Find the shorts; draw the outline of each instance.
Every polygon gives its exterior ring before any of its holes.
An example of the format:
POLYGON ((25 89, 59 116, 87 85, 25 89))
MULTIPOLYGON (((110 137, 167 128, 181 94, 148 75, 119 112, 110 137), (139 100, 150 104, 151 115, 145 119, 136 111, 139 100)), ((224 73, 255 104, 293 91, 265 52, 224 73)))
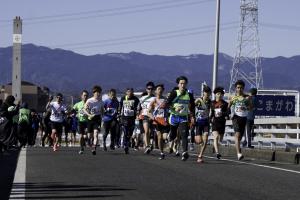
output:
POLYGON ((180 124, 181 123, 187 123, 188 121, 188 116, 179 116, 171 114, 169 118, 169 124, 173 126, 176 126, 180 124))
POLYGON ((144 116, 144 114, 140 120, 144 123, 152 123, 152 120, 148 117, 150 116, 144 116))
POLYGON ((88 121, 87 126, 89 127, 87 127, 88 129, 88 133, 93 133, 95 129, 96 130, 100 131, 101 125, 102 120, 100 115, 96 115, 98 116, 93 117, 93 119, 88 121))
POLYGON ((208 134, 209 130, 209 121, 207 120, 208 121, 199 122, 201 123, 197 122, 196 125, 196 131, 195 135, 197 136, 202 135, 205 133, 208 134))
POLYGON ((62 134, 62 130, 63 124, 62 122, 55 122, 51 121, 51 128, 52 130, 55 129, 57 133, 58 134, 62 134))
POLYGON ((154 126, 156 131, 159 131, 161 133, 169 133, 170 131, 170 126, 169 125, 165 126, 163 126, 159 124, 155 124, 154 126))
POLYGON ((85 130, 86 130, 88 126, 88 122, 86 121, 84 122, 78 122, 78 130, 79 134, 84 134, 85 136, 86 132, 85 130))
POLYGON ((232 121, 234 132, 239 132, 241 135, 242 137, 244 134, 247 120, 247 117, 240 117, 236 115, 234 115, 232 121))
POLYGON ((225 131, 226 120, 218 121, 217 120, 213 122, 212 125, 212 129, 213 133, 214 131, 219 133, 220 135, 224 135, 225 131))

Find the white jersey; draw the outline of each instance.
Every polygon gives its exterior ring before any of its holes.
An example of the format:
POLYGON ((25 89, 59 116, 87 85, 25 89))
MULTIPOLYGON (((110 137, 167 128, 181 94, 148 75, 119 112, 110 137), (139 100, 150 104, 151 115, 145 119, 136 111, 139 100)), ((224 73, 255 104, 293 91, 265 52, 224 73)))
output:
POLYGON ((100 99, 98 100, 93 97, 91 98, 89 98, 86 103, 87 109, 88 110, 90 114, 97 116, 97 115, 101 115, 101 116, 103 115, 104 107, 103 101, 100 99))
POLYGON ((153 101, 150 103, 155 105, 154 109, 153 113, 154 117, 159 118, 165 118, 167 115, 167 110, 164 106, 163 108, 162 105, 165 101, 166 103, 166 98, 164 97, 160 97, 162 98, 158 99, 155 97, 153 101))
POLYGON ((155 96, 143 96, 140 98, 141 114, 141 115, 145 116, 148 115, 149 106, 151 102, 155 100, 155 96))
POLYGON ((67 110, 65 106, 66 105, 60 104, 57 103, 59 102, 51 102, 49 105, 50 110, 51 108, 51 113, 50 120, 53 122, 59 122, 59 123, 63 122, 64 118, 64 114, 65 114, 67 110))

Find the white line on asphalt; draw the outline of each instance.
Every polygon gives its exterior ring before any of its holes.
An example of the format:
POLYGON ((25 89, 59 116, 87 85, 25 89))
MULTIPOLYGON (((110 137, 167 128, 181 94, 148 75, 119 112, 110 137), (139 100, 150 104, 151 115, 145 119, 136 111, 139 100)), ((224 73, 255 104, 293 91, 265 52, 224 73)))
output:
MULTIPOLYGON (((300 174, 300 171, 291 170, 277 167, 273 167, 271 166, 258 164, 246 162, 234 160, 228 159, 221 158, 223 159, 219 159, 222 160, 236 163, 243 164, 251 165, 253 166, 267 168, 277 170, 288 172, 299 174, 300 174)), ((204 157, 212 159, 216 159, 218 158, 207 156, 202 156, 204 157)), ((190 155, 199 156, 196 154, 192 154, 190 155)))
POLYGON ((20 152, 15 173, 14 179, 10 196, 10 199, 25 199, 25 193, 26 175, 26 156, 27 148, 22 148, 22 149, 20 152))

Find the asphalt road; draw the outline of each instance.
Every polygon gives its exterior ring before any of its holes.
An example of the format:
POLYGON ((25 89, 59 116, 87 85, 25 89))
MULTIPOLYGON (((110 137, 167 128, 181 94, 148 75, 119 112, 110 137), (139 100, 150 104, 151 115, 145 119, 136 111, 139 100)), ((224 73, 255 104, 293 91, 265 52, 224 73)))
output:
POLYGON ((232 200, 237 199, 265 199, 279 200, 286 199, 300 199, 299 191, 300 183, 300 166, 291 164, 275 163, 264 161, 257 161, 247 158, 242 162, 236 162, 236 158, 227 158, 223 160, 217 160, 213 158, 206 158, 204 163, 200 164, 196 162, 196 157, 191 156, 189 160, 184 162, 172 155, 167 155, 166 160, 158 160, 158 153, 154 151, 149 155, 144 155, 142 151, 136 152, 132 151, 126 156, 122 150, 104 152, 98 149, 96 157, 87 150, 83 155, 78 155, 78 148, 69 148, 63 147, 57 152, 52 152, 50 148, 30 148, 22 151, 26 153, 26 181, 20 182, 16 181, 12 183, 18 152, 12 152, 8 155, 0 157, 1 165, 1 200, 8 199, 7 192, 12 188, 10 199, 122 199, 127 200, 141 199, 146 200, 150 199, 173 200, 177 199, 182 200, 228 199, 232 200))

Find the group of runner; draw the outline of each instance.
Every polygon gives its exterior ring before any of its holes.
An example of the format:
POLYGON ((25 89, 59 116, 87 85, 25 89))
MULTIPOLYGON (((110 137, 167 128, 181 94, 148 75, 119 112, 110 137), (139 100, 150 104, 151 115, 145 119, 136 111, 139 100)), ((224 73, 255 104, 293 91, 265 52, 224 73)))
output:
POLYGON ((41 121, 37 114, 29 110, 26 103, 14 105, 14 96, 9 96, 1 106, 0 113, 0 127, 1 131, 0 144, 1 148, 11 141, 16 142, 12 133, 16 133, 20 146, 33 145, 39 128, 41 133, 41 143, 43 147, 48 137, 49 146, 53 146, 53 151, 57 151, 61 143, 63 130, 64 130, 66 144, 75 145, 76 133, 80 134, 80 147, 79 154, 83 154, 86 147, 90 148, 93 155, 96 155, 100 130, 103 125, 103 150, 107 151, 107 137, 110 133, 110 143, 109 148, 113 150, 121 145, 127 155, 131 146, 136 150, 143 148, 145 154, 149 154, 155 146, 160 151, 159 159, 165 159, 166 154, 165 150, 169 148, 168 152, 180 156, 180 148, 182 161, 189 159, 188 148, 188 138, 191 134, 190 148, 194 147, 195 142, 199 148, 197 162, 204 162, 203 155, 207 145, 210 130, 214 139, 213 143, 216 156, 220 160, 219 144, 224 135, 226 120, 232 119, 235 136, 235 144, 238 160, 244 159, 240 147, 249 114, 253 113, 253 99, 244 93, 245 83, 240 80, 235 83, 236 94, 230 98, 228 103, 223 99, 225 90, 221 87, 216 87, 213 91, 207 86, 203 87, 202 96, 195 99, 193 92, 187 89, 188 79, 182 75, 176 79, 176 87, 164 97, 165 89, 163 84, 155 85, 152 81, 146 84, 145 92, 139 98, 135 96, 133 88, 127 88, 124 95, 118 101, 116 90, 112 88, 108 94, 108 98, 102 101, 102 88, 96 85, 92 89, 92 94, 90 98, 87 90, 81 91, 81 101, 77 103, 69 110, 63 101, 63 96, 60 92, 54 98, 50 96, 41 121), (213 92, 215 99, 210 99, 213 92), (71 136, 71 142, 67 139, 71 136), (140 138, 143 134, 144 138, 140 138))
MULTIPOLYGON (((99 86, 94 86, 92 90, 92 97, 88 98, 90 94, 85 90, 81 92, 81 101, 75 104, 72 112, 76 114, 78 125, 78 132, 80 135, 80 149, 79 154, 84 153, 85 147, 90 146, 93 155, 96 155, 96 149, 99 143, 98 139, 102 123, 104 128, 103 139, 103 150, 107 151, 106 141, 108 134, 111 134, 110 149, 114 150, 116 146, 120 146, 120 133, 123 133, 122 146, 126 155, 131 147, 138 149, 140 145, 140 141, 135 133, 137 126, 144 134, 143 143, 144 153, 148 154, 153 150, 153 146, 156 140, 158 148, 160 152, 159 159, 165 159, 166 154, 165 149, 167 143, 169 146, 169 153, 174 153, 179 156, 180 143, 181 145, 181 159, 184 161, 189 158, 188 149, 188 135, 195 130, 194 142, 199 146, 197 162, 201 163, 204 162, 203 157, 208 141, 208 136, 211 129, 214 139, 214 147, 217 159, 220 159, 219 144, 223 137, 225 132, 225 121, 231 117, 235 134, 235 143, 238 161, 243 159, 240 146, 240 142, 245 130, 247 120, 248 112, 252 110, 252 105, 250 97, 244 93, 245 83, 240 80, 235 83, 236 93, 230 100, 228 104, 224 99, 224 89, 221 87, 217 87, 212 90, 207 86, 204 87, 202 96, 195 99, 193 93, 187 89, 188 80, 185 76, 181 76, 176 79, 177 86, 165 97, 163 84, 156 85, 152 82, 146 83, 146 90, 140 98, 136 97, 132 88, 127 88, 125 94, 119 101, 115 89, 111 89, 106 100, 102 101, 102 88, 99 86), (215 98, 211 101, 211 95, 213 91, 215 98)), ((53 150, 57 151, 62 131, 63 124, 67 109, 62 100, 62 94, 56 94, 56 101, 50 98, 46 108, 50 115, 51 135, 53 142, 53 150)))

